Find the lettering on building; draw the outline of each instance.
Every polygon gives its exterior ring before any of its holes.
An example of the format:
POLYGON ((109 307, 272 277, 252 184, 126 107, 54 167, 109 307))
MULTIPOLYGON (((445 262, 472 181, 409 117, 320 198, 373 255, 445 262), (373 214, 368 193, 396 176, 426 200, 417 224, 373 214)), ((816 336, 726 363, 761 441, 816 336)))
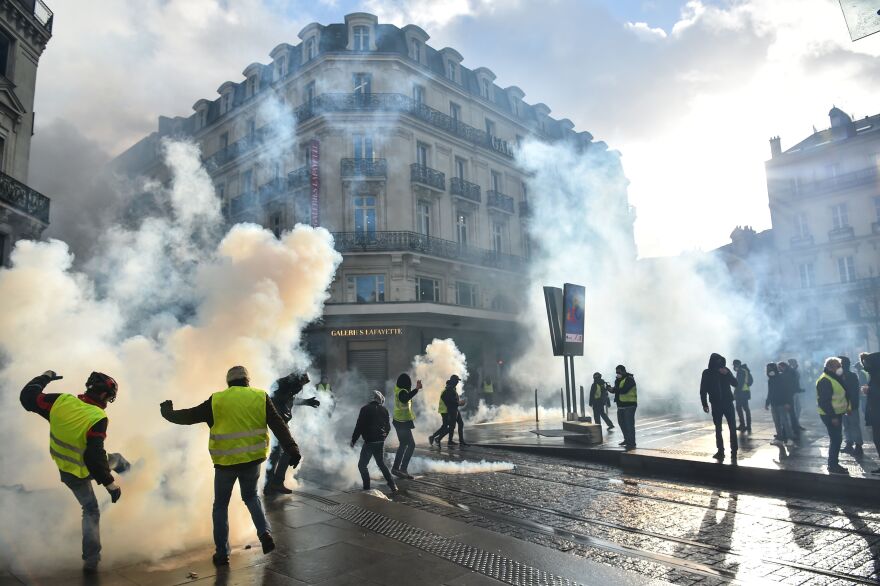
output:
POLYGON ((331 337, 341 337, 378 336, 388 336, 403 335, 403 328, 395 327, 389 327, 387 328, 367 328, 345 329, 336 329, 330 330, 331 337))

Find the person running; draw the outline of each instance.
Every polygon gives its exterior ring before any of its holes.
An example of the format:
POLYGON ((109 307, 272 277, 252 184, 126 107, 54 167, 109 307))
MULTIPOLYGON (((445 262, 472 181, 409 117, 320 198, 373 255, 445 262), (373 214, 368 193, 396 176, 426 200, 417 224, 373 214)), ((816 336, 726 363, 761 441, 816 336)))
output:
POLYGON ((189 409, 175 410, 171 400, 160 403, 161 416, 173 424, 183 425, 206 423, 210 428, 208 447, 214 466, 214 498, 212 515, 215 550, 212 560, 216 566, 229 565, 230 546, 228 540, 228 508, 234 486, 238 482, 241 497, 249 511, 264 553, 269 553, 276 548, 258 491, 261 464, 268 455, 270 429, 290 458, 290 465, 295 468, 301 459, 298 447, 286 423, 278 413, 266 391, 251 387, 249 374, 245 366, 234 366, 228 370, 226 377, 227 389, 214 393, 200 405, 189 409))
POLYGON ((460 402, 459 396, 456 387, 460 380, 458 375, 453 374, 447 381, 441 394, 438 409, 443 421, 441 427, 433 434, 429 438, 429 442, 432 447, 435 442, 440 446, 440 442, 444 436, 450 435, 449 446, 454 445, 452 438, 452 432, 457 421, 460 402))
POLYGON ((753 383, 753 378, 747 366, 737 359, 733 360, 733 367, 735 372, 736 384, 734 392, 734 396, 736 411, 739 421, 739 425, 736 430, 751 433, 751 414, 749 404, 751 396, 751 386, 753 383))
POLYGON ((775 363, 768 363, 766 367, 766 373, 768 377, 768 391, 765 403, 765 410, 770 410, 775 427, 776 435, 770 443, 779 446, 786 445, 792 448, 796 435, 791 416, 793 409, 793 397, 792 388, 779 372, 779 366, 775 363))
POLYGON ((736 379, 726 367, 726 359, 718 353, 711 353, 709 360, 708 367, 703 371, 700 386, 700 396, 704 412, 709 414, 711 402, 711 413, 715 427, 716 443, 718 450, 713 458, 722 461, 725 457, 725 451, 722 430, 722 423, 725 418, 729 429, 731 456, 735 461, 738 450, 738 443, 735 424, 736 420, 732 388, 736 387, 737 383, 736 379))
POLYGON ((828 357, 825 362, 823 371, 816 383, 818 411, 821 419, 826 427, 829 437, 828 463, 827 467, 829 473, 838 474, 849 474, 848 469, 839 465, 839 453, 842 442, 842 418, 849 410, 849 402, 847 398, 843 369, 840 360, 835 357, 828 357))
POLYGON ((411 379, 406 373, 402 373, 397 380, 394 392, 394 402, 393 423, 399 443, 391 471, 393 475, 402 478, 412 479, 413 477, 407 473, 409 463, 415 447, 415 442, 413 437, 414 423, 415 416, 412 407, 412 400, 422 388, 421 380, 416 380, 416 388, 411 390, 411 379))
MULTIPOLYGON (((292 419, 292 407, 302 405, 317 408, 321 403, 314 397, 300 400, 295 398, 310 381, 308 373, 292 373, 277 380, 275 384, 275 390, 270 394, 270 398, 287 426, 292 419)), ((266 482, 264 489, 264 495, 283 494, 291 494, 292 490, 285 486, 284 482, 289 465, 289 458, 283 451, 280 444, 276 443, 271 449, 268 461, 266 482)))
POLYGON ((369 402, 361 408, 352 436, 350 444, 353 449, 359 439, 363 436, 363 442, 358 463, 358 467, 362 480, 364 490, 370 490, 370 477, 368 471, 368 466, 370 459, 374 459, 387 483, 392 494, 396 494, 398 489, 384 460, 384 443, 390 430, 388 410, 384 407, 385 398, 379 391, 375 390, 370 392, 369 402))
MULTIPOLYGON (((38 414, 49 422, 49 452, 59 470, 61 482, 70 489, 82 509, 82 548, 83 572, 90 575, 96 572, 101 558, 100 521, 100 510, 92 483, 93 480, 105 487, 114 504, 121 498, 122 491, 111 473, 112 459, 119 459, 118 454, 107 455, 104 446, 109 421, 104 409, 117 398, 118 386, 114 378, 99 372, 92 372, 85 383, 85 392, 79 395, 44 393, 45 387, 51 382, 63 378, 50 370, 31 380, 20 392, 20 402, 25 410, 38 414)), ((7 527, 11 535, 15 528, 7 527)))
POLYGON ((593 374, 593 382, 590 388, 589 397, 589 405, 593 411, 593 422, 601 425, 601 421, 605 422, 607 426, 607 431, 611 431, 615 429, 612 422, 607 414, 607 409, 610 405, 609 391, 610 385, 603 380, 601 373, 597 372, 593 374))
POLYGON ((612 390, 615 396, 615 402, 617 406, 617 414, 618 424, 624 436, 623 441, 619 444, 628 450, 636 448, 635 419, 635 414, 637 407, 637 386, 633 374, 628 372, 623 364, 615 367, 616 377, 616 382, 612 390))

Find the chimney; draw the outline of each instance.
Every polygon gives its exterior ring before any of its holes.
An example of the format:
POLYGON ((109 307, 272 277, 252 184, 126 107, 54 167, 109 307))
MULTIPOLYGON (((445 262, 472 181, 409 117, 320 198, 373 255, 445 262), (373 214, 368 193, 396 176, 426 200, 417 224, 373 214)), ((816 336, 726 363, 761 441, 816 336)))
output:
POLYGON ((771 157, 774 158, 782 154, 781 145, 781 140, 779 136, 771 137, 770 141, 771 153, 771 157))

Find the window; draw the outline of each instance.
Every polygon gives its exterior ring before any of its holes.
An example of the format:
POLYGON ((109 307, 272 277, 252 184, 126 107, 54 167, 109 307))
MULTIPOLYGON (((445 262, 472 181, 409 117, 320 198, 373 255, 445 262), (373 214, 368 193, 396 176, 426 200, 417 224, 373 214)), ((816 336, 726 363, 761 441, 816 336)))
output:
POLYGON ((0 31, 0 75, 1 75, 11 80, 12 76, 12 73, 10 65, 10 59, 13 53, 13 44, 11 39, 0 31))
POLYGON ((246 131, 247 137, 252 139, 256 133, 255 118, 249 118, 246 123, 246 131))
POLYGON ((457 66, 455 62, 449 61, 447 64, 447 76, 449 80, 456 81, 457 66))
POLYGON ((477 288, 475 284, 462 282, 456 282, 456 303, 460 305, 473 307, 477 307, 477 288))
POLYGON ((309 61, 313 59, 317 56, 317 45, 315 37, 311 37, 306 40, 305 51, 306 57, 306 61, 309 61))
POLYGON ((485 126, 486 132, 489 136, 490 137, 494 137, 496 133, 495 130, 495 123, 489 119, 487 118, 485 121, 485 126))
POLYGON ((353 148, 354 158, 358 160, 373 160, 373 145, 371 136, 362 134, 355 134, 353 137, 353 148))
POLYGON ((355 230, 356 234, 363 236, 374 236, 376 229, 376 212, 377 198, 374 196, 358 196, 354 198, 355 230))
POLYGON ((197 122, 198 130, 207 126, 207 108, 198 111, 197 116, 197 122))
POLYGON ((516 136, 515 140, 517 148, 521 149, 523 144, 523 137, 520 135, 516 135, 516 136))
POLYGON ((431 203, 424 201, 419 201, 417 205, 417 229, 420 234, 427 236, 431 236, 431 203))
POLYGON ((423 104, 425 100, 425 88, 420 85, 414 85, 413 90, 413 99, 416 104, 423 104))
POLYGON ((834 206, 832 206, 832 222, 834 230, 849 226, 847 206, 845 202, 834 206))
POLYGON ((504 222, 492 222, 492 250, 496 253, 502 253, 504 250, 504 236, 506 229, 504 222))
POLYGON ((216 186, 216 193, 218 198, 221 202, 221 204, 225 202, 226 185, 225 183, 221 183, 216 186))
POLYGON ((233 98, 234 92, 230 91, 223 95, 222 100, 222 113, 226 113, 232 110, 233 104, 233 98))
POLYGON ((301 146, 300 157, 301 155, 301 161, 302 165, 309 165, 311 161, 311 144, 306 144, 301 146))
POLYGON ((276 238, 280 238, 282 231, 282 216, 280 212, 273 212, 270 217, 270 227, 272 231, 276 238))
POLYGON ((248 193, 253 191, 254 174, 252 168, 243 172, 241 178, 241 193, 248 193))
POLYGON ((854 260, 852 256, 848 256, 846 257, 842 257, 838 259, 838 268, 841 282, 846 283, 855 281, 856 277, 854 264, 854 260))
POLYGON ((491 171, 491 185, 493 190, 499 193, 503 192, 502 187, 502 181, 500 172, 495 171, 491 171))
POLYGON ((464 159, 457 157, 455 159, 455 176, 460 179, 466 179, 466 163, 464 159))
POLYGON ((826 165, 826 176, 829 178, 835 178, 841 174, 841 168, 839 163, 834 163, 826 165))
POLYGON ((519 111, 519 102, 517 99, 513 99, 512 101, 511 99, 511 109, 514 116, 519 116, 520 112, 519 111))
POLYGON ((481 93, 482 97, 488 100, 492 99, 491 98, 491 83, 488 79, 483 79, 481 86, 481 93))
POLYGON ((256 76, 251 76, 247 78, 246 85, 246 92, 248 97, 253 97, 256 93, 257 88, 256 83, 257 79, 256 76))
POLYGON ((795 216, 794 220, 795 228, 795 233, 797 237, 804 238, 808 237, 810 233, 806 214, 800 213, 795 216))
POLYGON ((220 135, 219 140, 219 150, 223 150, 227 148, 229 143, 229 136, 228 132, 224 132, 220 135))
POLYGON ((421 52, 422 50, 421 43, 418 39, 413 39, 410 46, 411 50, 410 54, 412 59, 419 62, 421 61, 421 52))
POLYGON ((316 96, 316 86, 314 81, 308 83, 305 87, 305 103, 312 104, 316 96))
POLYGON ((359 276, 348 276, 348 287, 350 291, 350 296, 356 303, 376 303, 385 301, 385 279, 384 275, 359 275, 359 276))
POLYGON ((799 265, 799 272, 801 287, 804 288, 809 288, 815 286, 815 278, 814 263, 804 263, 799 265))
POLYGON ((417 142, 416 156, 417 154, 416 160, 417 164, 424 167, 428 167, 428 158, 429 148, 425 143, 417 142))
POLYGON ((281 166, 280 162, 276 162, 273 163, 272 172, 272 177, 275 181, 281 177, 281 166))
POLYGON ((282 78, 286 75, 287 71, 287 60, 286 56, 282 56, 276 61, 275 74, 275 79, 278 80, 282 78))
POLYGON ((370 95, 371 91, 371 75, 366 73, 355 73, 353 76, 353 81, 354 93, 357 98, 363 98, 370 95))
POLYGON ((6 249, 8 237, 7 233, 0 232, 0 267, 6 266, 7 264, 6 249))
POLYGON ((528 187, 526 182, 521 182, 522 200, 526 202, 528 201, 528 187))
POLYGON ((354 48, 355 51, 368 51, 370 48, 370 34, 369 27, 365 26, 353 26, 354 48))
POLYGON ((450 116, 455 122, 459 122, 461 119, 461 114, 462 112, 461 107, 458 103, 450 102, 450 116))
POLYGON ((416 277, 416 300, 426 302, 440 302, 440 285, 438 280, 425 277, 416 277))
POLYGON ((467 246, 469 239, 469 227, 470 219, 469 215, 460 211, 456 211, 456 230, 457 242, 462 246, 467 246))
MULTIPOLYGON (((873 199, 875 210, 875 215, 878 222, 880 222, 880 196, 875 196, 873 199)), ((2 149, 0 149, 0 155, 2 155, 2 149)))

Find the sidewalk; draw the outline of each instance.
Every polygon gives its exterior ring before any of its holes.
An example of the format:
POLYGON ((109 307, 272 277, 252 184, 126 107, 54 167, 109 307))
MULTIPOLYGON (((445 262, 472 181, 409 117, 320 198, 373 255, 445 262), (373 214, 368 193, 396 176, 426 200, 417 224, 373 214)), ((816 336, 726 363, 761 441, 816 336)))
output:
POLYGON ((880 466, 880 459, 872 442, 868 441, 870 429, 863 430, 865 456, 859 459, 841 452, 840 463, 850 471, 850 476, 828 475, 826 468, 828 445, 827 432, 816 414, 803 413, 801 424, 807 428, 798 447, 791 448, 772 446, 770 442, 775 433, 769 412, 753 410, 752 434, 739 433, 739 453, 736 463, 731 461, 727 424, 723 429, 728 458, 721 464, 712 458, 716 450, 714 426, 709 415, 703 417, 674 415, 638 417, 636 423, 637 449, 626 452, 617 444, 623 438, 618 429, 608 433, 603 426, 604 444, 590 446, 576 442, 576 434, 562 430, 560 421, 541 421, 537 427, 534 421, 497 424, 481 424, 468 427, 468 441, 483 446, 564 456, 616 465, 630 472, 688 477, 756 490, 830 497, 858 501, 875 502, 880 486, 880 476, 868 473, 880 466))
MULTIPOLYGON (((0 575, 0 585, 38 584, 52 585, 100 584, 104 586, 168 586, 184 584, 248 585, 252 584, 345 586, 350 585, 489 586, 499 584, 540 586, 667 584, 659 581, 645 582, 645 577, 413 508, 361 492, 341 493, 313 488, 266 502, 278 548, 270 555, 262 555, 255 535, 251 543, 234 546, 230 567, 218 570, 211 563, 211 549, 190 552, 158 562, 103 569, 99 577, 85 580, 78 568, 67 574, 45 577, 0 575)), ((206 522, 210 523, 210 511, 206 508, 206 522)))

